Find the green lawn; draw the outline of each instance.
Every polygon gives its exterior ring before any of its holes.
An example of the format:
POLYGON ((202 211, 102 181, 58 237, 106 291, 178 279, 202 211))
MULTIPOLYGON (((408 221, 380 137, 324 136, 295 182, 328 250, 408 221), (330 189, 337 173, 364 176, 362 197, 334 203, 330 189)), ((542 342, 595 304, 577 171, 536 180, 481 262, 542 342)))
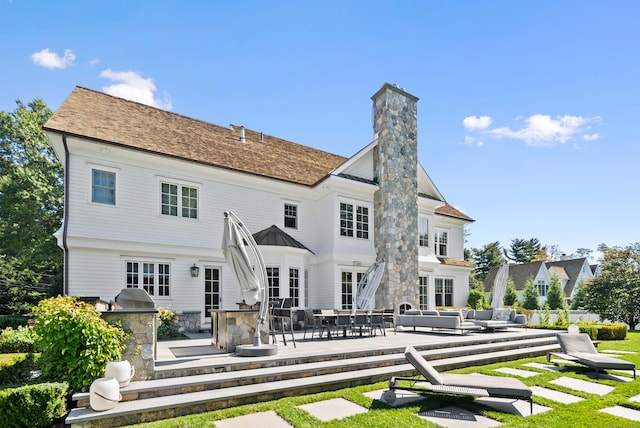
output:
MULTIPOLYGON (((529 371, 538 371, 539 375, 521 380, 529 386, 535 385, 584 397, 584 401, 566 405, 534 396, 534 403, 554 409, 541 414, 523 417, 500 412, 475 404, 471 398, 429 394, 422 400, 395 409, 363 394, 369 391, 386 388, 386 383, 382 383, 330 392, 288 398, 262 403, 243 406, 134 426, 139 427, 214 427, 217 420, 253 413, 272 410, 296 428, 339 427, 429 427, 434 425, 415 415, 421 411, 432 410, 451 404, 470 410, 501 422, 503 427, 603 427, 609 428, 634 426, 633 422, 603 413, 597 410, 617 405, 640 410, 640 402, 630 402, 629 398, 640 394, 640 379, 625 383, 599 379, 600 383, 615 387, 614 391, 602 397, 578 392, 554 385, 549 382, 561 376, 587 380, 581 368, 569 368, 560 373, 526 367, 529 371), (366 413, 343 419, 326 422, 319 421, 296 406, 337 397, 345 398, 369 409, 366 413)), ((523 364, 530 362, 546 363, 545 356, 509 362, 469 368, 453 371, 459 373, 478 372, 497 376, 495 369, 501 367, 523 368, 523 364)), ((609 349, 640 352, 640 332, 631 332, 624 341, 601 341, 598 350, 609 349)), ((640 353, 626 355, 622 357, 640 366, 640 353)))

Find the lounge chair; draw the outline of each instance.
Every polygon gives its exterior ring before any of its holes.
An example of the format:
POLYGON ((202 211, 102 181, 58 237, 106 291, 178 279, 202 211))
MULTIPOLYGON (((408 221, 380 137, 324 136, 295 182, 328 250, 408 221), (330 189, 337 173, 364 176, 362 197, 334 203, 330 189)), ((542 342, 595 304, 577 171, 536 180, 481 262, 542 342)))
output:
POLYGON ((383 394, 383 400, 390 403, 394 402, 396 397, 395 390, 406 390, 416 392, 424 392, 483 397, 507 398, 516 400, 520 399, 529 401, 532 414, 533 410, 532 390, 518 379, 507 377, 476 374, 441 374, 430 365, 413 347, 409 346, 405 351, 405 357, 416 369, 422 377, 393 377, 389 383, 389 390, 383 394), (403 387, 400 381, 405 381, 403 387))
POLYGON ((584 333, 557 333, 556 336, 561 349, 561 353, 553 352, 547 354, 547 361, 551 361, 552 355, 568 361, 581 364, 590 368, 595 369, 597 379, 601 370, 611 369, 614 370, 633 370, 634 380, 636 376, 635 364, 615 357, 598 353, 588 334, 584 333))

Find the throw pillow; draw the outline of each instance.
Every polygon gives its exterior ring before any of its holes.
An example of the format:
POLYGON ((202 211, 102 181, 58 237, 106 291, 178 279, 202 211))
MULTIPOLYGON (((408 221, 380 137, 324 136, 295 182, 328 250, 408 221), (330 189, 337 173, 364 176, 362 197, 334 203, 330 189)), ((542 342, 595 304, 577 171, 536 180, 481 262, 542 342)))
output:
POLYGON ((503 309, 494 309, 493 312, 492 316, 492 320, 505 321, 509 321, 511 312, 511 309, 507 308, 503 309))

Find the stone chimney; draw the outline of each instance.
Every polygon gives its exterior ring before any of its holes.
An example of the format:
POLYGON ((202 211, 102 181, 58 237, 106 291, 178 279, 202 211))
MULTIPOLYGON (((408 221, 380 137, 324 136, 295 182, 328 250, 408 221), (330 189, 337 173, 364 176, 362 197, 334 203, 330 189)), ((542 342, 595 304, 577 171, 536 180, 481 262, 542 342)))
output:
POLYGON ((377 147, 374 153, 374 174, 379 186, 374 195, 374 219, 375 225, 374 242, 378 258, 384 258, 386 266, 379 289, 376 294, 376 307, 397 309, 400 304, 409 303, 415 308, 419 307, 418 219, 418 203, 417 174, 418 169, 417 148, 417 104, 418 98, 393 85, 387 83, 373 96, 374 134, 377 139, 377 147))

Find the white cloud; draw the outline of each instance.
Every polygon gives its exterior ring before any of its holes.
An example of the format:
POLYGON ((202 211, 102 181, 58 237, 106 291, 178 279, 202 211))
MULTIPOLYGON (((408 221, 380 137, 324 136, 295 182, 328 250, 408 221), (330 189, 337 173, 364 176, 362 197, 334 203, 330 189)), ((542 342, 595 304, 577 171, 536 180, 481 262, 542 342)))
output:
POLYGON ((466 144, 478 147, 483 147, 485 142, 477 140, 474 137, 468 136, 465 137, 465 142, 466 144))
POLYGON ((43 67, 51 69, 64 69, 73 64, 76 58, 76 57, 72 50, 66 49, 62 57, 57 54, 58 53, 52 52, 47 48, 41 51, 33 53, 31 56, 32 61, 36 64, 43 67))
POLYGON ((502 127, 491 129, 485 132, 498 137, 506 137, 524 141, 527 145, 536 146, 550 146, 556 143, 565 143, 571 139, 581 135, 586 140, 599 138, 599 134, 584 135, 583 126, 589 123, 600 121, 601 117, 592 117, 590 118, 578 116, 565 115, 552 118, 548 115, 536 114, 525 119, 527 125, 517 130, 513 130, 507 127, 502 127))
POLYGON ((463 125, 466 129, 471 131, 478 130, 482 130, 487 129, 491 125, 492 121, 491 117, 487 116, 479 116, 481 117, 473 116, 468 116, 463 119, 463 125))
POLYGON ((586 141, 592 141, 596 140, 600 138, 600 134, 599 133, 596 133, 592 134, 587 134, 583 135, 583 139, 586 141))
POLYGON ((173 107, 170 100, 166 93, 163 99, 159 99, 155 97, 156 87, 151 78, 143 78, 139 73, 132 71, 124 71, 118 72, 107 69, 100 74, 101 77, 120 83, 116 83, 109 86, 103 87, 104 92, 108 94, 160 108, 169 110, 173 107))
POLYGON ((100 59, 96 58, 97 59, 93 59, 88 63, 92 66, 95 66, 99 64, 101 62, 100 59))

